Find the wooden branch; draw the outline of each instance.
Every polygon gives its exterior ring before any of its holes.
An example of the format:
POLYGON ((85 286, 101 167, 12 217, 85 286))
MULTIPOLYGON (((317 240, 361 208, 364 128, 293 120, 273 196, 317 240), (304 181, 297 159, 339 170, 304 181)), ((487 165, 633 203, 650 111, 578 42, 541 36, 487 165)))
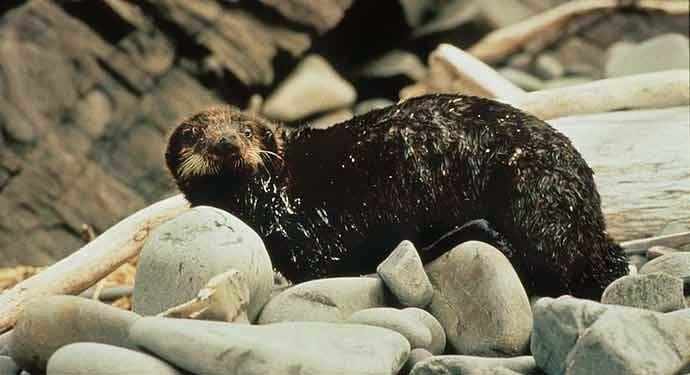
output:
POLYGON ((124 219, 72 254, 49 267, 40 273, 20 283, 0 296, 0 332, 6 331, 16 323, 17 316, 27 301, 32 298, 58 294, 78 294, 109 274, 126 261, 139 253, 150 231, 162 223, 188 209, 188 204, 181 194, 149 206, 124 219))
POLYGON ((690 231, 686 232, 683 232, 660 236, 628 241, 621 243, 626 255, 644 255, 651 246, 665 246, 673 248, 683 246, 690 243, 690 231))
POLYGON ((584 84, 554 89, 536 91, 517 98, 508 98, 505 102, 532 114, 544 120, 580 114, 607 112, 628 109, 637 109, 660 108, 683 106, 690 104, 690 72, 686 70, 671 70, 660 72, 650 73, 600 80, 584 84))
MULTIPOLYGON (((599 11, 621 8, 621 0, 580 0, 565 3, 521 22, 503 28, 490 33, 469 49, 470 53, 485 62, 492 63, 499 61, 522 48, 531 41, 539 37, 560 31, 566 24, 576 17, 599 11)), ((662 11, 672 15, 683 15, 689 13, 688 3, 683 1, 653 0, 637 0, 628 6, 647 11, 662 11)))

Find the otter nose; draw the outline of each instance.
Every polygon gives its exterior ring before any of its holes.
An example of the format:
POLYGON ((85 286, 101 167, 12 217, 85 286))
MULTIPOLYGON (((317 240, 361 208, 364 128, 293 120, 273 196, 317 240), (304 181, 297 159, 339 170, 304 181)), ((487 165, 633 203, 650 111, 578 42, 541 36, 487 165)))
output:
POLYGON ((218 141, 217 145, 217 149, 222 152, 237 151, 238 148, 236 144, 236 139, 232 139, 227 137, 223 137, 218 141))

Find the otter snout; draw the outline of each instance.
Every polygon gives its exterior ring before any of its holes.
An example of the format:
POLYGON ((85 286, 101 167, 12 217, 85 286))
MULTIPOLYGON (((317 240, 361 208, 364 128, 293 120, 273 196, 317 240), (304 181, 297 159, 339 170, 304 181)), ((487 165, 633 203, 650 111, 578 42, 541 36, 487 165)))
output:
POLYGON ((240 144, 241 140, 235 135, 225 135, 219 138, 210 146, 214 153, 221 155, 226 155, 230 153, 237 153, 240 149, 240 144))

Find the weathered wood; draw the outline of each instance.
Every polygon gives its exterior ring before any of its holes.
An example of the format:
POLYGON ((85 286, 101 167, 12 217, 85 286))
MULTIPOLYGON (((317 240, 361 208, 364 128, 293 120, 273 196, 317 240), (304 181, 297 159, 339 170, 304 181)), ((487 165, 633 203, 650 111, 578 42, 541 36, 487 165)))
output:
MULTIPOLYGON (((581 0, 568 2, 523 21, 492 32, 483 38, 468 50, 471 54, 488 63, 497 62, 520 49, 529 42, 537 38, 543 38, 549 34, 557 34, 569 22, 576 17, 599 11, 614 9, 620 7, 622 2, 618 0, 581 0)), ((653 11, 661 11, 671 14, 688 14, 688 3, 679 1, 649 0, 630 1, 630 6, 639 9, 653 11)))
POLYGON ((57 294, 78 294, 106 276, 129 259, 138 254, 150 231, 162 223, 176 216, 188 208, 188 204, 182 195, 176 195, 147 207, 122 220, 89 243, 70 255, 30 278, 21 282, 0 296, 0 332, 7 330, 15 324, 18 315, 26 302, 33 298, 57 294))
POLYGON ((556 128, 568 136, 595 172, 595 178, 601 197, 609 233, 620 241, 655 236, 668 222, 690 220, 690 109, 685 106, 667 109, 619 112, 562 118, 548 121, 556 128))

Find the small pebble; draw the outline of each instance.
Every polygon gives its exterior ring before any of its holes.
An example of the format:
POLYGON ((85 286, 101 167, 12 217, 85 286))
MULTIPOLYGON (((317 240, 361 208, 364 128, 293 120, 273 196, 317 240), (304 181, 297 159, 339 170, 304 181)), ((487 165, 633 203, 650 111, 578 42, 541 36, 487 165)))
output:
POLYGON ((414 245, 409 241, 402 241, 393 251, 377 268, 377 272, 387 286, 398 299, 403 306, 420 307, 427 306, 431 300, 433 293, 433 289, 425 270, 418 252, 414 245))
POLYGON ((444 353, 446 345, 446 334, 441 324, 432 314, 425 310, 413 307, 402 309, 402 312, 424 323, 431 333, 432 339, 431 343, 428 349, 432 354, 437 355, 444 353))
POLYGON ((685 308, 685 301, 683 293, 683 280, 660 272, 649 274, 624 276, 616 280, 607 287, 602 296, 601 302, 605 304, 610 304, 634 307, 661 312, 669 312, 685 308))
POLYGON ((559 78, 564 75, 564 67, 557 58, 552 55, 548 53, 541 53, 536 59, 534 65, 534 69, 536 74, 541 78, 547 80, 551 80, 559 78))

